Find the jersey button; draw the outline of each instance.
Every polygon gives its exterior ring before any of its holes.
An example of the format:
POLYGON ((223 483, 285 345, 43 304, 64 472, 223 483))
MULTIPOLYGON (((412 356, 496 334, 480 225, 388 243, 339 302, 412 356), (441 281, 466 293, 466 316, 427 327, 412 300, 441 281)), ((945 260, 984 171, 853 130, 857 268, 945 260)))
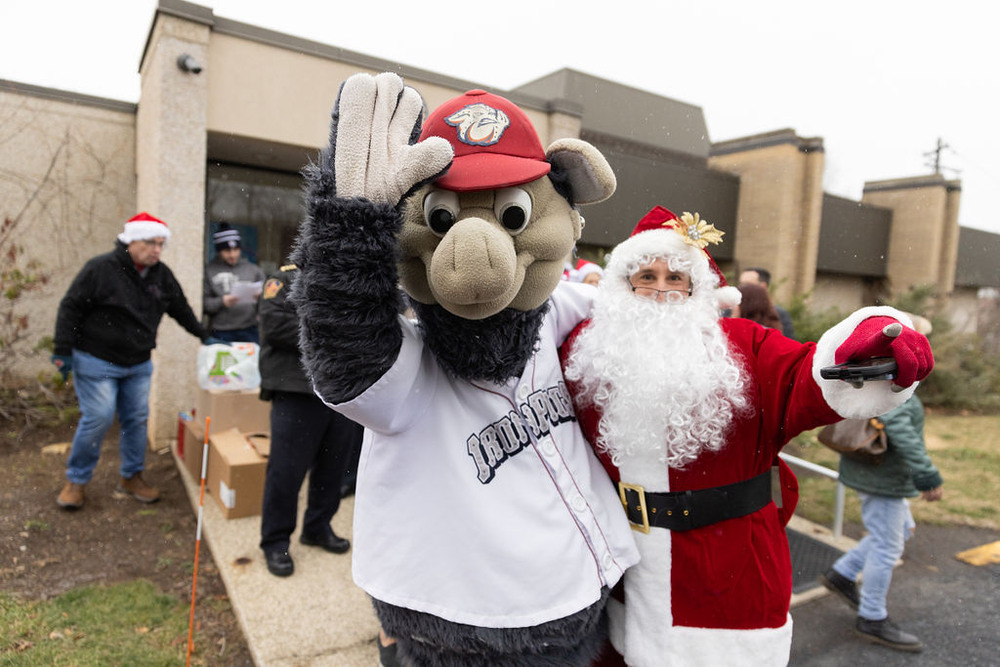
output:
POLYGON ((522 385, 518 387, 517 394, 518 399, 522 401, 526 400, 529 394, 530 390, 529 385, 522 385))
POLYGON ((609 569, 613 562, 612 556, 609 554, 605 554, 602 559, 602 562, 604 569, 609 569))
POLYGON ((580 512, 584 511, 587 506, 585 499, 579 495, 575 495, 571 500, 571 505, 575 511, 580 512))
POLYGON ((551 439, 547 437, 543 442, 541 446, 541 450, 544 455, 550 457, 554 456, 557 450, 551 439))

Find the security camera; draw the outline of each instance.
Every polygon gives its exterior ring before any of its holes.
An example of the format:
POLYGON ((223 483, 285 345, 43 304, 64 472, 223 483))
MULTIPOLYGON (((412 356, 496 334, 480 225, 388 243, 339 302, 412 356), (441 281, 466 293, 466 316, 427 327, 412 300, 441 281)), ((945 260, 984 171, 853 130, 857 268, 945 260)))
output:
POLYGON ((177 66, 183 71, 198 74, 202 71, 202 66, 196 61, 194 57, 188 54, 181 54, 177 60, 177 66))

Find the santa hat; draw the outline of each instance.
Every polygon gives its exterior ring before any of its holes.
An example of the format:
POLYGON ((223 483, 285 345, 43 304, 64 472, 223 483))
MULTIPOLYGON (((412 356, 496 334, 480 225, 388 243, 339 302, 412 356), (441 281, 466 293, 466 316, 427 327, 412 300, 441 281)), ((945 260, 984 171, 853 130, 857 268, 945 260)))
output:
POLYGON ((581 260, 577 265, 574 273, 570 279, 576 282, 583 282, 588 275, 595 273, 603 277, 604 273, 603 269, 597 264, 593 262, 585 260, 581 260))
POLYGON ((680 218, 663 206, 655 206, 637 224, 629 238, 614 248, 606 272, 618 274, 627 279, 639 263, 649 258, 660 257, 679 257, 691 266, 692 287, 696 292, 706 288, 714 289, 716 301, 721 308, 730 308, 739 304, 741 296, 737 288, 728 285, 723 274, 705 248, 709 244, 719 244, 724 233, 700 218, 699 214, 684 213, 680 218))
POLYGON ((454 159, 447 173, 435 181, 435 185, 448 190, 461 191, 485 190, 515 186, 533 181, 549 173, 551 167, 534 126, 523 111, 507 99, 476 88, 445 103, 432 112, 423 126, 420 140, 433 136, 442 137, 450 143, 454 152, 454 159))
POLYGON ((141 212, 127 221, 124 226, 124 231, 117 236, 118 240, 127 245, 135 241, 142 241, 157 238, 169 239, 171 233, 165 222, 154 217, 145 212, 141 212))
POLYGON ((239 231, 226 222, 222 222, 212 237, 215 250, 218 252, 226 249, 237 248, 241 248, 241 237, 239 231))

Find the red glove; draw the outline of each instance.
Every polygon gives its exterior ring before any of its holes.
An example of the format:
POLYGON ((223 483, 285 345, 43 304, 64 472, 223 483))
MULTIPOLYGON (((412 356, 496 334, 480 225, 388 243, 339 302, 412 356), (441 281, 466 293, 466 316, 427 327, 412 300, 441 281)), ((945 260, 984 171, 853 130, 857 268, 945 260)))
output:
POLYGON ((896 360, 898 371, 894 384, 904 388, 908 387, 917 381, 923 380, 933 369, 934 361, 929 342, 925 336, 910 328, 904 326, 892 317, 876 316, 864 319, 837 349, 835 355, 835 363, 856 362, 876 357, 892 357, 896 360))

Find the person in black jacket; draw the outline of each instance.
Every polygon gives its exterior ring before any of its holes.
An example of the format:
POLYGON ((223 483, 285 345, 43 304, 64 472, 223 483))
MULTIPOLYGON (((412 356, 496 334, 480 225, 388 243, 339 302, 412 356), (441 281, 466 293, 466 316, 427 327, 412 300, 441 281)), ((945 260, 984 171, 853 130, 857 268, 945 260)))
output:
POLYGON ((159 500, 159 491, 143 480, 152 371, 151 350, 155 347, 158 327, 165 312, 193 335, 205 342, 209 339, 170 269, 158 260, 170 233, 165 222, 143 212, 126 222, 113 251, 90 259, 76 276, 60 303, 57 315, 52 361, 66 379, 72 370, 81 414, 67 463, 66 482, 56 501, 64 509, 80 509, 84 503, 84 487, 91 479, 100 455, 101 443, 117 412, 120 428, 120 490, 147 504, 159 500))
POLYGON ((263 500, 260 544, 269 571, 276 576, 290 576, 294 571, 294 563, 289 553, 290 536, 295 531, 299 491, 306 474, 310 473, 307 507, 304 513, 300 543, 320 547, 332 553, 345 553, 350 547, 349 541, 335 534, 329 524, 339 507, 345 470, 352 461, 352 454, 360 445, 363 430, 361 426, 328 407, 316 396, 301 364, 298 338, 299 320, 296 310, 287 297, 297 272, 295 265, 287 265, 266 281, 259 302, 260 332, 262 344, 259 366, 261 377, 261 399, 271 401, 271 447, 267 465, 263 500))

